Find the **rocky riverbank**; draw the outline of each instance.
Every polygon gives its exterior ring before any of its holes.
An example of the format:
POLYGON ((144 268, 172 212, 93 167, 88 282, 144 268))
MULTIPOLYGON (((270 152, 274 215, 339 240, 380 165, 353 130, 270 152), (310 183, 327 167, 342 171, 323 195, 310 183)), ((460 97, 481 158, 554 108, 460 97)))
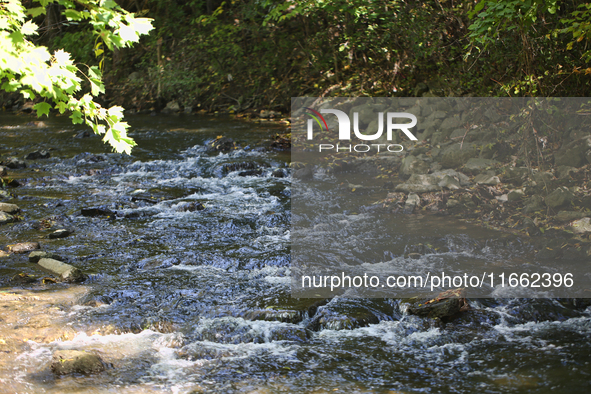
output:
MULTIPOLYGON (((530 237, 538 246, 538 257, 543 259, 566 258, 591 260, 591 137, 583 101, 569 98, 557 103, 547 99, 524 99, 425 98, 373 99, 369 104, 355 100, 335 99, 321 102, 319 108, 338 108, 353 118, 353 112, 358 112, 360 129, 368 134, 377 128, 377 112, 408 112, 419 118, 416 142, 394 135, 394 141, 405 148, 399 153, 384 152, 359 155, 327 154, 316 168, 325 167, 332 173, 360 173, 370 178, 387 193, 386 198, 375 202, 372 207, 391 213, 450 215, 483 226, 530 237)), ((301 170, 294 172, 295 178, 308 171, 312 177, 312 167, 295 163, 301 170)), ((363 186, 348 184, 349 193, 363 193, 363 186)), ((329 129, 338 131, 338 125, 327 115, 329 129)), ((370 143, 388 143, 383 137, 370 143)), ((295 141, 296 149, 305 143, 295 141)))

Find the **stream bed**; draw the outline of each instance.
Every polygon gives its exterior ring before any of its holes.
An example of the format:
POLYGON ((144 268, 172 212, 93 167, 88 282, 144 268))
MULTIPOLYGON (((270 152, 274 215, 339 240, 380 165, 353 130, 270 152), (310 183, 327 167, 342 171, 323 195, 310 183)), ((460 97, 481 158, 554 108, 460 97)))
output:
MULTIPOLYGON (((19 157, 42 149, 51 152, 49 159, 27 160, 27 168, 8 171, 22 186, 6 189, 16 197, 3 201, 19 205, 23 220, 0 227, 0 246, 33 240, 90 276, 81 284, 50 283, 15 283, 14 278, 22 273, 42 277, 46 275, 23 254, 0 258, 0 393, 475 393, 587 393, 591 387, 591 308, 577 299, 470 299, 471 309, 446 322, 408 315, 397 299, 291 299, 290 286, 291 169, 289 153, 268 149, 271 137, 285 131, 286 125, 247 123, 225 118, 190 116, 130 116, 131 134, 138 144, 131 157, 111 153, 98 137, 81 138, 83 129, 62 118, 43 119, 41 127, 27 124, 32 118, 3 115, 0 119, 0 158, 19 157), (66 349, 94 351, 108 366, 99 374, 55 376, 49 368, 53 352, 66 349), (234 140, 237 148, 221 153, 210 146, 219 135, 234 140), (68 238, 48 239, 47 234, 62 228, 73 231, 68 238), (85 208, 96 208, 95 215, 82 215, 85 208)), ((392 242, 391 257, 405 256, 413 245, 438 244, 429 251, 431 258, 526 259, 529 252, 527 242, 442 217, 399 215, 400 236, 392 242)))

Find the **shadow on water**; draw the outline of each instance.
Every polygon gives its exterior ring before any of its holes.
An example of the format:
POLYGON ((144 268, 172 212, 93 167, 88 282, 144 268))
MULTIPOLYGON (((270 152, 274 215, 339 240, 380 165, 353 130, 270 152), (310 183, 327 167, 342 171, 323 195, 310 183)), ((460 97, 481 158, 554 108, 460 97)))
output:
MULTIPOLYGON (((131 157, 112 154, 96 137, 75 138, 82 130, 62 119, 47 119, 43 128, 23 126, 31 119, 3 116, 0 121, 0 156, 20 156, 39 149, 50 150, 50 159, 27 161, 27 168, 9 171, 23 186, 9 190, 18 196, 10 201, 22 208, 23 221, 0 227, 0 245, 32 240, 90 275, 84 284, 16 284, 10 279, 21 273, 46 276, 22 254, 0 258, 0 320, 0 391, 63 393, 69 392, 176 393, 224 392, 249 393, 298 393, 345 391, 353 393, 471 392, 516 393, 584 392, 591 383, 591 312, 587 305, 563 299, 472 300, 472 309, 454 319, 442 321, 408 315, 397 299, 291 299, 290 294, 290 206, 291 184, 288 154, 267 149, 269 138, 284 127, 247 124, 228 119, 201 117, 130 117, 132 133, 139 145, 131 157), (48 370, 53 352, 62 348, 96 352, 110 367, 100 374, 56 377, 48 370), (226 153, 208 152, 208 143, 221 134, 235 140, 240 149, 226 153), (48 232, 67 227, 73 235, 62 239, 47 239, 48 232), (98 208, 103 215, 82 216, 82 208, 98 208), (272 176, 277 169, 288 177, 272 176)), ((438 218, 406 218, 408 231, 392 243, 390 258, 414 253, 440 255, 471 250, 501 256, 528 253, 525 247, 502 237, 494 240, 438 218), (432 232, 424 234, 425 220, 432 232)))

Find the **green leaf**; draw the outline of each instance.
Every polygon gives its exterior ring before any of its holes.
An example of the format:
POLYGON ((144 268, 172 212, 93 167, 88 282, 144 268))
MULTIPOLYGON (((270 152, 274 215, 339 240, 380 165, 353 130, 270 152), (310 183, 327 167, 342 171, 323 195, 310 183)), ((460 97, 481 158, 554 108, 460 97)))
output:
POLYGON ((73 111, 71 116, 69 117, 71 118, 73 123, 75 124, 79 124, 83 123, 82 115, 81 111, 77 110, 73 111))
POLYGON ((37 111, 37 116, 40 117, 43 115, 48 115, 51 108, 51 105, 45 102, 42 102, 38 103, 33 106, 33 109, 37 111))
POLYGON ((70 20, 80 20, 84 17, 82 17, 82 13, 72 9, 66 9, 64 13, 67 19, 68 18, 70 20))
POLYGON ((38 16, 46 13, 46 11, 45 7, 36 7, 34 8, 28 9, 27 12, 30 15, 34 18, 38 16))
POLYGON ((38 34, 37 32, 38 26, 34 23, 32 21, 28 21, 21 27, 21 31, 23 35, 29 35, 38 34))

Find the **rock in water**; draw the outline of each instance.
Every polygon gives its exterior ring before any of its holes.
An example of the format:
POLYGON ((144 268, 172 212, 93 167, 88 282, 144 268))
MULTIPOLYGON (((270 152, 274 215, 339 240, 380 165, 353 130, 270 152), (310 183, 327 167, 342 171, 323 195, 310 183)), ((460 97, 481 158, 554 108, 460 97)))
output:
POLYGON ((11 223, 17 220, 11 215, 7 213, 0 211, 0 225, 3 224, 11 223))
POLYGON ((38 242, 22 242, 24 243, 19 243, 7 246, 8 250, 13 253, 18 254, 25 253, 38 249, 40 249, 40 246, 38 242))
POLYGON ((103 216, 115 216, 115 212, 111 211, 110 209, 99 207, 94 207, 90 208, 82 208, 80 213, 84 216, 90 217, 103 216))
POLYGON ((39 265, 53 274, 59 277, 63 280, 67 282, 80 282, 85 280, 88 277, 77 268, 63 262, 49 258, 41 258, 38 262, 39 265))
POLYGON ((105 365, 99 356, 89 352, 74 350, 59 350, 54 353, 52 357, 51 369, 54 374, 59 375, 66 375, 74 373, 87 374, 98 373, 105 370, 105 365))
POLYGON ((0 203, 0 211, 3 212, 10 214, 16 214, 20 210, 18 206, 14 204, 4 203, 0 203))
POLYGON ((48 237, 50 239, 54 239, 63 238, 67 237, 72 234, 72 231, 65 229, 59 229, 49 234, 48 237))
POLYGON ((32 152, 25 156, 25 160, 31 160, 46 159, 50 157, 51 156, 50 153, 45 150, 42 150, 38 151, 32 152))
POLYGON ((409 314, 425 317, 438 318, 450 317, 460 312, 464 308, 466 307, 465 293, 464 289, 453 289, 441 293, 436 297, 430 300, 426 299, 417 299, 417 298, 406 300, 409 305, 407 310, 409 314))

